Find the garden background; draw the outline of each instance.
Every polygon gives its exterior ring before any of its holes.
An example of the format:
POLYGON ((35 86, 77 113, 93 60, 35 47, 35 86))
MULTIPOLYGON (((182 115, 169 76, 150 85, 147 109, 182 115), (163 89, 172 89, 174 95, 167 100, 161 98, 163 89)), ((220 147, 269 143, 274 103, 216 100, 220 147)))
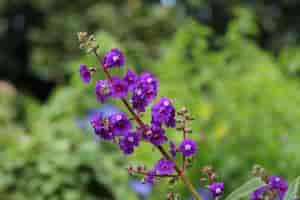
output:
MULTIPOLYGON (((128 163, 144 163, 151 167, 157 159, 148 153, 152 150, 150 146, 139 147, 137 155, 125 157, 112 145, 98 140, 93 135, 87 121, 91 113, 111 109, 122 109, 121 105, 110 102, 105 105, 99 105, 94 95, 93 88, 82 83, 78 74, 79 64, 84 63, 95 67, 96 61, 94 57, 85 55, 78 47, 76 33, 80 31, 95 33, 102 53, 113 47, 121 48, 125 52, 127 65, 139 72, 148 71, 155 73, 160 82, 159 95, 173 98, 177 107, 186 106, 192 113, 195 118, 192 137, 198 141, 199 150, 189 174, 195 185, 199 185, 200 170, 205 164, 213 165, 226 185, 225 190, 227 194, 247 180, 250 176, 250 170, 254 164, 260 164, 274 174, 283 176, 290 181, 299 174, 300 166, 300 32, 300 2, 296 0, 267 1, 243 0, 184 0, 89 0, 72 2, 67 0, 0 0, 0 195, 0 199, 11 200, 50 200, 143 199, 165 199, 163 195, 168 188, 165 183, 162 188, 154 186, 149 194, 139 194, 133 178, 128 176, 126 168, 128 163)), ((175 187, 182 193, 184 199, 189 199, 190 195, 184 189, 181 184, 175 187)), ((174 138, 179 137, 176 132, 169 132, 174 138)), ((104 76, 98 73, 98 80, 104 76)))

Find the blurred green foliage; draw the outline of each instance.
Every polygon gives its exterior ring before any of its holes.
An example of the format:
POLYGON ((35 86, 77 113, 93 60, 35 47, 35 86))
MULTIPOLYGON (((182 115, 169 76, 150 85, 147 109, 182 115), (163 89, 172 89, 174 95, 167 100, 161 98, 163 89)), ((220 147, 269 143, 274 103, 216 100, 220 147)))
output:
MULTIPOLYGON (((40 44, 53 37, 66 43, 67 48, 62 48, 62 55, 52 57, 51 49, 43 49, 36 45, 37 54, 33 54, 35 62, 46 62, 60 63, 73 76, 67 85, 59 85, 45 104, 41 104, 31 97, 20 93, 7 85, 0 84, 0 197, 8 200, 37 199, 137 199, 128 185, 129 178, 125 169, 129 160, 146 164, 150 168, 159 157, 157 151, 149 159, 150 146, 141 146, 136 154, 125 159, 114 146, 97 140, 90 134, 91 130, 81 130, 76 125, 75 117, 84 117, 86 110, 100 106, 96 100, 91 86, 82 84, 77 73, 79 63, 85 63, 91 66, 96 66, 96 59, 85 54, 69 62, 60 61, 72 51, 78 51, 74 32, 83 27, 93 29, 93 24, 104 24, 104 29, 97 29, 96 36, 100 43, 102 53, 112 47, 120 47, 126 54, 127 66, 134 66, 137 71, 152 71, 160 80, 160 95, 173 98, 177 107, 185 106, 192 112, 196 119, 192 126, 195 133, 191 136, 199 142, 199 151, 189 174, 195 185, 199 185, 200 167, 209 164, 215 167, 226 184, 226 194, 239 186, 248 179, 251 167, 255 164, 263 164, 271 173, 282 175, 290 180, 298 175, 297 169, 300 164, 299 151, 300 111, 298 107, 300 101, 298 76, 300 67, 299 47, 285 47, 276 56, 260 48, 253 39, 259 32, 256 16, 251 10, 239 7, 233 9, 234 18, 230 21, 225 35, 218 35, 210 28, 188 18, 183 21, 173 37, 167 40, 168 31, 174 31, 175 22, 169 18, 160 18, 161 12, 156 16, 138 9, 137 13, 127 16, 127 10, 117 9, 108 3, 106 7, 89 8, 95 12, 85 12, 91 22, 91 26, 81 26, 85 20, 79 11, 75 16, 67 14, 65 10, 57 10, 61 17, 68 16, 65 20, 80 20, 76 23, 69 23, 70 29, 61 24, 62 29, 68 29, 66 36, 61 30, 56 31, 48 27, 45 41, 37 39, 40 44), (121 13, 122 23, 115 24, 114 19, 103 18, 108 11, 121 13), (161 27, 170 26, 163 36, 157 30, 152 34, 153 23, 161 27), (150 34, 145 33, 141 34, 142 40, 134 33, 140 33, 139 29, 148 30, 150 34), (144 18, 153 20, 145 24, 144 18), (71 31, 75 38, 70 36, 71 31)), ((149 199, 163 199, 162 195, 168 186, 154 188, 154 192, 149 199)), ((54 68, 39 68, 40 73, 48 75, 48 69, 60 72, 61 66, 54 68)), ((169 135, 179 142, 180 136, 176 132, 168 131, 169 135)), ((33 38, 42 32, 36 30, 29 35, 33 38)), ((44 9, 59 9, 40 3, 44 9)), ((187 196, 186 190, 179 183, 178 188, 187 196)), ((48 23, 60 23, 55 16, 48 23)), ((71 4, 61 6, 67 8, 74 12, 71 4)), ((97 79, 103 78, 102 74, 97 74, 97 79)))
MULTIPOLYGON (((129 192, 128 185, 128 176, 125 167, 125 160, 120 154, 116 154, 115 150, 112 146, 96 141, 88 131, 79 130, 75 123, 76 109, 84 106, 81 100, 85 98, 81 88, 77 87, 67 87, 56 92, 47 105, 40 105, 31 99, 25 99, 26 105, 22 108, 27 120, 23 125, 9 122, 10 119, 8 115, 1 116, 0 163, 0 194, 1 198, 10 200, 35 199, 88 199, 92 200, 101 199, 121 199, 125 195, 130 199, 135 199, 134 194, 129 192), (125 169, 120 171, 120 167, 125 169)), ((4 112, 10 110, 14 113, 17 100, 20 96, 16 95, 7 96, 7 93, 1 93, 0 98, 2 103, 7 98, 6 104, 1 104, 0 110, 4 112)))
POLYGON ((180 22, 181 16, 181 9, 174 9, 162 7, 159 3, 145 2, 138 0, 120 1, 122 0, 104 0, 100 1, 90 0, 77 2, 74 4, 68 1, 36 0, 23 1, 15 0, 10 1, 5 1, 0 4, 0 10, 3 15, 0 14, 0 26, 3 30, 0 29, 0 39, 10 32, 18 34, 22 31, 23 35, 19 40, 7 45, 3 40, 6 48, 10 50, 1 52, 8 58, 0 56, 0 62, 5 61, 10 66, 5 68, 12 68, 16 70, 5 69, 17 73, 18 60, 4 60, 15 56, 9 54, 18 43, 24 38, 24 47, 29 55, 28 62, 30 72, 43 80, 49 80, 57 82, 62 82, 71 70, 66 63, 73 59, 80 54, 76 41, 76 33, 83 30, 89 30, 91 33, 99 30, 105 30, 120 40, 126 45, 129 52, 135 51, 135 63, 141 64, 147 64, 145 59, 140 59, 143 55, 158 56, 159 52, 158 49, 160 41, 168 36, 175 31, 176 23, 180 22), (35 45, 28 47, 27 43, 35 45), (139 48, 139 53, 134 50, 139 48))
POLYGON ((32 76, 45 81, 51 81, 58 83, 63 82, 72 70, 65 64, 80 54, 74 41, 76 32, 83 30, 94 32, 100 30, 105 30, 125 44, 128 52, 132 52, 132 56, 136 65, 148 65, 152 59, 157 59, 160 54, 160 44, 174 34, 176 30, 181 29, 182 23, 187 16, 192 17, 197 21, 210 25, 219 34, 225 34, 230 21, 235 15, 235 7, 240 6, 249 8, 257 17, 253 22, 257 23, 259 32, 254 38, 258 44, 274 52, 278 52, 283 48, 295 47, 299 40, 298 34, 300 29, 298 12, 300 3, 296 0, 284 1, 268 1, 264 2, 252 0, 222 0, 218 1, 202 0, 188 0, 184 1, 168 0, 89 0, 72 3, 66 0, 55 1, 51 0, 5 0, 0 2, 0 40, 3 46, 0 50, 0 64, 5 65, 0 69, 0 73, 5 75, 11 80, 20 79, 24 70, 32 76), (173 2, 168 5, 161 2, 173 2), (17 48, 19 54, 15 54, 17 48), (25 69, 20 70, 21 66, 25 69))

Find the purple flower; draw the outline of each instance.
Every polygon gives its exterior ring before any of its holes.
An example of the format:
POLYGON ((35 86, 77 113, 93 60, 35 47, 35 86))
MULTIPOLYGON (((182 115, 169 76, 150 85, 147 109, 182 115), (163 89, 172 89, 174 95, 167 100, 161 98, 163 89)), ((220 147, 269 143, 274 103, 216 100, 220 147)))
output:
POLYGON ((157 90, 158 88, 158 82, 154 75, 152 73, 146 72, 142 72, 144 73, 141 73, 139 78, 140 80, 140 84, 148 85, 149 86, 153 87, 153 89, 157 90))
POLYGON ((174 166, 175 166, 173 162, 172 161, 165 158, 160 159, 158 162, 157 162, 155 166, 155 170, 156 174, 161 175, 168 175, 172 174, 174 170, 174 166))
POLYGON ((272 176, 268 179, 267 183, 271 186, 271 189, 275 190, 277 193, 279 197, 279 199, 283 199, 284 196, 288 189, 288 184, 282 177, 276 176, 272 176))
POLYGON ((281 177, 277 176, 271 176, 268 180, 268 184, 272 186, 272 188, 277 189, 283 191, 287 191, 288 187, 288 183, 281 177))
POLYGON ((264 195, 266 191, 270 189, 270 186, 269 185, 265 185, 263 186, 262 186, 256 190, 252 193, 251 194, 250 200, 262 200, 264 199, 264 195))
POLYGON ((196 152, 197 148, 197 145, 195 141, 190 139, 187 139, 183 140, 179 147, 180 151, 184 156, 189 157, 193 156, 196 152))
POLYGON ((109 118, 112 125, 112 128, 115 135, 121 135, 126 133, 130 131, 132 127, 131 121, 127 118, 126 114, 122 112, 117 112, 115 113, 111 114, 109 118))
POLYGON ((171 100, 165 97, 162 97, 152 108, 152 121, 153 123, 162 124, 163 122, 165 123, 167 127, 175 127, 176 123, 175 117, 176 113, 171 100))
POLYGON ((112 129, 109 119, 107 117, 103 117, 103 116, 98 114, 96 115, 95 115, 91 118, 90 123, 94 130, 95 134, 102 138, 102 139, 107 140, 112 140, 114 139, 114 135, 112 129))
POLYGON ((145 182, 151 185, 153 185, 155 181, 155 175, 154 177, 155 173, 155 170, 152 169, 152 170, 147 171, 145 179, 145 182))
POLYGON ((117 108, 113 106, 108 104, 104 104, 103 106, 102 104, 100 108, 91 108, 87 110, 84 116, 85 117, 75 117, 75 125, 81 129, 86 129, 88 125, 89 127, 89 123, 96 115, 100 115, 103 117, 107 117, 113 113, 118 111, 118 109, 117 108))
POLYGON ((165 143, 168 139, 165 134, 165 132, 161 127, 156 125, 157 124, 151 124, 151 126, 147 125, 146 125, 143 127, 138 126, 137 129, 138 134, 140 135, 142 139, 146 141, 150 141, 152 144, 156 145, 160 145, 165 143))
POLYGON ((127 82, 129 90, 133 91, 136 86, 138 79, 138 75, 131 70, 129 69, 127 69, 125 76, 124 75, 123 80, 127 82))
POLYGON ((87 66, 83 64, 81 64, 80 66, 79 73, 80 71, 80 76, 83 82, 85 83, 89 83, 91 79, 91 73, 87 66))
POLYGON ((172 141, 170 141, 169 146, 169 152, 172 156, 173 157, 177 156, 176 155, 177 149, 175 143, 172 141))
POLYGON ((149 140, 152 144, 156 145, 160 145, 166 142, 168 139, 165 134, 165 132, 161 127, 154 124, 152 124, 151 127, 151 134, 149 134, 149 140))
POLYGON ((121 136, 120 143, 120 148, 123 152, 125 154, 130 154, 134 152, 134 147, 137 146, 138 146, 139 142, 139 137, 137 133, 133 132, 129 132, 126 134, 122 137, 121 136))
POLYGON ((125 61, 124 57, 122 53, 119 49, 115 48, 113 48, 107 53, 105 55, 102 61, 102 64, 104 68, 111 68, 115 66, 122 67, 124 65, 125 61))
POLYGON ((148 101, 147 97, 141 88, 136 88, 138 89, 135 89, 133 93, 131 98, 132 106, 134 109, 140 112, 145 112, 145 110, 148 104, 149 104, 149 99, 148 101))
POLYGON ((157 95, 158 89, 158 82, 154 75, 148 72, 143 72, 139 77, 139 82, 137 88, 141 88, 142 89, 148 103, 148 104, 152 102, 157 95))
POLYGON ((133 91, 132 97, 131 100, 133 108, 141 112, 144 112, 147 105, 149 105, 154 99, 157 95, 158 89, 158 81, 151 73, 145 72, 140 75, 136 85, 133 91))
POLYGON ((209 187, 210 192, 212 193, 213 197, 217 197, 223 194, 224 190, 224 183, 222 182, 214 182, 216 183, 212 183, 209 187))
POLYGON ((134 146, 129 145, 125 143, 120 142, 120 144, 119 145, 122 152, 127 155, 130 154, 132 154, 134 151, 134 146))
POLYGON ((121 140, 122 143, 126 143, 128 145, 134 146, 138 146, 139 142, 139 135, 135 132, 128 132, 121 140))
POLYGON ((116 98, 120 98, 126 96, 128 91, 128 86, 127 82, 117 77, 112 77, 112 83, 109 85, 112 87, 110 87, 112 94, 112 96, 116 98))
POLYGON ((135 180, 132 180, 130 183, 130 185, 134 192, 136 193, 143 198, 145 198, 150 194, 152 187, 152 185, 148 183, 143 183, 139 181, 135 180))
POLYGON ((95 91, 97 99, 102 103, 104 103, 107 98, 111 96, 110 84, 109 84, 108 80, 100 80, 96 82, 95 91))

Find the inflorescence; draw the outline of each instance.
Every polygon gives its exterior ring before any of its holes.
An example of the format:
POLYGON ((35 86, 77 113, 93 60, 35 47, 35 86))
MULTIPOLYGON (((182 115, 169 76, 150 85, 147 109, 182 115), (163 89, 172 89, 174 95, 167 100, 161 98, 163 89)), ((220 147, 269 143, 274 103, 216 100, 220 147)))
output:
MULTIPOLYGON (((107 80, 97 80, 95 86, 95 94, 97 99, 100 103, 104 103, 108 98, 120 99, 125 105, 131 115, 132 119, 124 112, 114 112, 109 115, 104 115, 98 114, 92 117, 90 123, 93 128, 96 135, 103 140, 110 141, 118 145, 120 150, 126 155, 134 153, 139 145, 144 142, 153 144, 162 154, 162 158, 159 159, 153 168, 147 170, 144 165, 135 166, 131 165, 127 168, 130 175, 142 175, 144 182, 152 185, 157 182, 162 178, 170 178, 175 181, 181 178, 184 183, 197 200, 201 200, 200 196, 185 176, 190 161, 199 149, 196 142, 188 137, 188 134, 192 132, 187 123, 193 120, 185 106, 177 112, 174 106, 172 98, 163 97, 156 101, 155 100, 158 94, 159 85, 158 80, 151 72, 145 72, 138 74, 131 69, 127 69, 126 73, 121 77, 111 75, 111 68, 122 68, 125 64, 125 59, 121 50, 114 48, 105 54, 102 59, 97 53, 98 45, 94 43, 95 39, 86 33, 78 33, 80 48, 84 48, 89 53, 93 53, 97 58, 101 65, 100 69, 106 74, 107 80), (167 128, 173 128, 182 133, 182 141, 178 144, 171 140, 166 133, 167 128), (149 123, 142 122, 141 116, 146 110, 150 106, 151 115, 149 123), (174 161, 178 155, 182 157, 181 167, 174 161), (167 152, 163 146, 168 146, 167 152)), ((252 193, 251 200, 261 200, 267 191, 271 195, 278 195, 281 200, 287 190, 287 183, 280 177, 272 176, 266 180, 266 184, 252 193)), ((216 181, 217 176, 214 170, 209 166, 203 168, 202 173, 206 176, 199 180, 206 182, 209 190, 214 198, 221 196, 224 192, 224 183, 216 181)), ((84 83, 90 83, 96 68, 92 67, 90 68, 85 65, 80 65, 80 77, 84 83)), ((168 194, 168 198, 175 196, 172 194, 168 194)))

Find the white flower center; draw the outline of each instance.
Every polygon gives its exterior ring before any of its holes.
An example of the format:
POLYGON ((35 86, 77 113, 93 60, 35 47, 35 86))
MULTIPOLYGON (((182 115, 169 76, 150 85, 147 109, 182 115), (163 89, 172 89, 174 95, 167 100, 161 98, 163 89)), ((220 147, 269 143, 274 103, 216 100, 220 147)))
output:
POLYGON ((163 106, 166 106, 170 105, 170 102, 166 100, 166 102, 165 100, 163 104, 165 105, 163 106))
POLYGON ((218 194, 222 192, 220 188, 218 188, 214 191, 218 194))
POLYGON ((152 135, 152 131, 150 130, 149 129, 146 133, 146 136, 151 136, 152 135))
POLYGON ((151 83, 153 79, 152 78, 148 78, 147 81, 149 83, 151 83))
POLYGON ((137 89, 139 90, 136 90, 137 95, 141 95, 142 94, 142 90, 141 89, 137 89))
POLYGON ((117 115, 116 118, 118 121, 122 119, 122 115, 117 115))
POLYGON ((278 176, 275 180, 276 182, 280 182, 280 178, 278 176))
POLYGON ((129 137, 128 138, 129 143, 130 142, 134 142, 134 138, 131 136, 129 137))
POLYGON ((188 150, 186 151, 191 150, 192 146, 190 144, 186 144, 185 146, 185 150, 188 150))
POLYGON ((118 61, 119 60, 119 56, 116 55, 112 57, 113 61, 118 61))
POLYGON ((105 95, 109 93, 110 91, 108 86, 107 85, 103 83, 101 86, 101 88, 99 90, 99 95, 105 95))

